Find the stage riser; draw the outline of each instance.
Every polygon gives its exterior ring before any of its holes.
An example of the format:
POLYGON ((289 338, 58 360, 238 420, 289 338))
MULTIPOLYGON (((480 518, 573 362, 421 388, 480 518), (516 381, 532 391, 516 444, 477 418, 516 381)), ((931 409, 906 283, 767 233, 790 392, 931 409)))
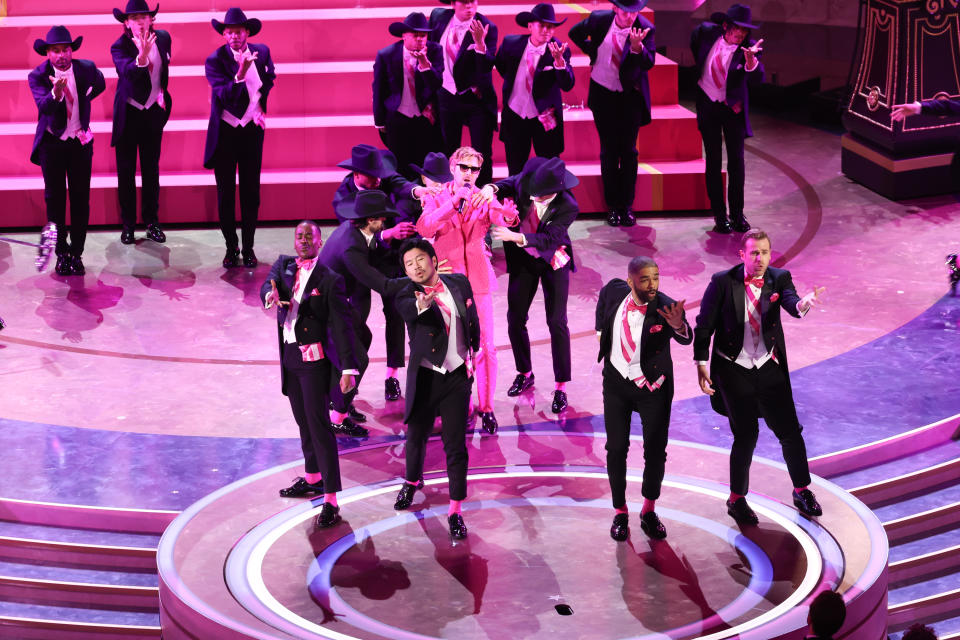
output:
MULTIPOLYGON (((406 14, 387 17, 365 17, 362 9, 343 13, 340 19, 293 19, 265 20, 263 29, 252 41, 268 44, 274 62, 373 60, 378 49, 398 41, 388 33, 388 26, 406 14)), ((173 64, 203 64, 209 54, 224 44, 224 40, 211 26, 208 15, 197 13, 195 21, 168 23, 158 16, 157 28, 168 30, 173 38, 173 64)), ((44 37, 54 21, 33 26, 14 26, 0 27, 0 36, 7 45, 0 51, 0 68, 29 68, 37 65, 43 59, 31 49, 35 39, 44 37)), ((66 24, 74 37, 82 35, 85 40, 75 56, 97 60, 109 55, 110 46, 122 34, 121 26, 112 19, 102 24, 72 25, 68 16, 57 16, 56 22, 66 24)), ((489 15, 490 19, 498 26, 500 42, 504 35, 527 33, 515 24, 513 16, 489 15)), ((572 14, 566 24, 558 27, 555 37, 568 43, 568 29, 575 21, 572 14)), ((247 11, 249 17, 257 16, 253 11, 247 11)), ((574 46, 574 53, 581 53, 574 46)))
MULTIPOLYGON (((276 88, 271 94, 268 104, 269 115, 372 113, 372 61, 369 69, 361 72, 348 72, 285 74, 280 69, 276 88), (330 100, 330 96, 336 96, 336 100, 330 100)), ((169 90, 173 98, 175 118, 197 118, 209 116, 210 88, 201 68, 197 68, 196 75, 170 77, 169 90)), ((5 111, 0 116, 0 121, 19 122, 36 120, 37 109, 28 85, 25 71, 22 80, 0 81, 0 104, 5 105, 5 111)), ((651 98, 654 105, 668 105, 677 103, 677 66, 660 57, 661 63, 650 72, 651 98)), ((590 76, 589 66, 574 66, 576 84, 572 90, 563 94, 564 103, 572 105, 586 105, 590 76)), ((94 120, 111 120, 117 79, 108 77, 106 92, 92 103, 92 116, 94 120)), ((502 78, 495 72, 494 83, 498 96, 502 95, 502 78)))
POLYGON ((910 171, 892 171, 870 160, 847 149, 841 149, 841 169, 844 175, 889 199, 900 200, 956 192, 958 186, 951 173, 949 165, 940 166, 910 171))
MULTIPOLYGON (((282 169, 333 166, 348 157, 352 146, 361 143, 383 146, 376 129, 371 126, 316 127, 306 128, 270 128, 268 120, 263 159, 263 169, 282 169)), ((655 120, 641 131, 641 162, 695 160, 700 154, 700 140, 694 118, 655 120)), ((203 172, 203 155, 206 131, 171 131, 164 132, 160 168, 161 172, 203 172)), ((594 125, 590 120, 566 123, 566 148, 562 158, 569 162, 597 161, 599 157, 599 143, 594 125)), ((19 134, 6 137, 3 141, 5 152, 0 159, 0 176, 33 176, 39 174, 39 167, 28 162, 34 135, 19 134)), ((93 173, 116 173, 115 151, 109 145, 109 134, 96 134, 94 144, 93 173)), ((502 165, 505 157, 501 141, 494 139, 494 162, 502 165)), ((469 143, 469 136, 464 136, 463 143, 469 143)))
MULTIPOLYGON (((263 184, 260 212, 260 220, 288 220, 306 217, 318 219, 334 219, 331 204, 337 183, 323 183, 263 184)), ((638 175, 636 196, 634 208, 639 211, 652 210, 684 210, 705 208, 707 200, 702 173, 688 174, 638 175)), ((170 223, 196 223, 206 225, 217 224, 216 189, 212 184, 182 187, 161 187, 160 204, 160 220, 170 223)), ((19 191, 0 191, 0 210, 4 210, 3 226, 41 226, 45 221, 45 207, 42 188, 19 191)), ((91 225, 118 225, 120 221, 115 188, 91 190, 91 225)), ((603 212, 602 186, 598 175, 580 176, 580 185, 573 190, 582 212, 603 212)))

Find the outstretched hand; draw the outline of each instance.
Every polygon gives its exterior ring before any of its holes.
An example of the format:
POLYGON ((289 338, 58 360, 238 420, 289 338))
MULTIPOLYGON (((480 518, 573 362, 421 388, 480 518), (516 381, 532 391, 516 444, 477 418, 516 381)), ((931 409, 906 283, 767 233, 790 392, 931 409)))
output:
POLYGON ((750 47, 741 47, 744 53, 748 67, 752 67, 756 62, 756 57, 762 50, 763 39, 762 38, 750 47))
POLYGON ((826 289, 825 285, 820 287, 814 287, 814 289, 801 300, 800 309, 801 312, 805 312, 812 307, 822 303, 818 296, 826 289))
POLYGON ((891 113, 891 121, 896 122, 901 122, 908 116, 921 114, 921 102, 916 101, 912 103, 899 104, 893 105, 891 113))
POLYGON ((437 295, 437 291, 430 292, 429 294, 421 291, 415 291, 418 308, 424 311, 432 305, 437 295))
POLYGON ((685 300, 682 300, 658 309, 657 310, 658 314, 665 319, 670 326, 675 330, 679 330, 683 328, 683 313, 685 300))
POLYGON ((290 302, 281 299, 278 290, 277 285, 275 280, 271 279, 271 290, 265 297, 265 301, 268 306, 271 306, 275 304, 280 307, 290 307, 290 302))
POLYGON ((641 53, 643 50, 643 42, 649 33, 651 28, 639 29, 641 28, 631 28, 629 37, 630 43, 630 51, 633 53, 641 53))

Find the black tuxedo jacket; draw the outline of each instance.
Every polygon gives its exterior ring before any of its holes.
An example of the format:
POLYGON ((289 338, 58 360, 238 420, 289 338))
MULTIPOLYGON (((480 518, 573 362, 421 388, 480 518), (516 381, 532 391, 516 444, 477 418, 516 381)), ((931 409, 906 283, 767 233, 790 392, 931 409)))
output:
MULTIPOLYGON (((656 63, 655 30, 652 23, 645 18, 638 15, 633 25, 634 28, 651 29, 643 43, 643 51, 638 54, 632 53, 629 46, 624 47, 623 58, 619 70, 619 78, 625 94, 641 112, 640 125, 645 125, 651 121, 651 100, 647 73, 656 63)), ((589 57, 591 66, 596 64, 597 53, 605 38, 614 20, 615 14, 610 10, 592 11, 588 17, 570 28, 569 38, 589 57)))
POLYGON ((375 235, 373 249, 368 245, 365 236, 348 220, 339 225, 324 244, 319 255, 319 262, 329 269, 341 275, 344 279, 346 296, 358 307, 364 300, 369 310, 370 290, 383 294, 386 286, 386 277, 371 264, 373 258, 386 249, 375 235))
MULTIPOLYGON (((742 49, 738 49, 733 55, 727 74, 726 103, 731 106, 737 103, 742 104, 742 110, 745 120, 745 132, 748 137, 753 135, 749 119, 749 99, 748 84, 760 83, 763 79, 764 71, 763 61, 758 58, 758 65, 756 69, 750 72, 746 72, 745 67, 746 61, 742 49)), ((722 35, 721 25, 711 22, 704 22, 692 32, 690 46, 695 59, 698 80, 708 71, 706 67, 710 51, 714 44, 722 35)), ((744 42, 744 46, 752 46, 756 40, 750 39, 744 42)))
MULTIPOLYGON (((137 67, 138 50, 131 36, 124 33, 111 47, 112 59, 117 70, 118 80, 113 111, 113 124, 111 146, 115 146, 123 133, 125 125, 127 100, 131 97, 142 105, 148 98, 152 89, 148 67, 137 67)), ((166 30, 156 30, 156 46, 161 59, 160 85, 164 96, 165 106, 164 124, 170 115, 172 106, 171 96, 167 90, 169 75, 169 66, 171 55, 171 37, 166 30)))
MULTIPOLYGON (((552 106, 558 122, 562 122, 563 111, 562 106, 561 91, 569 91, 574 87, 575 79, 570 61, 571 53, 569 46, 564 52, 563 57, 566 62, 565 69, 557 70, 554 66, 554 58, 547 47, 537 64, 532 85, 532 94, 538 113, 542 113, 552 106)), ((507 108, 522 58, 530 35, 511 35, 505 37, 495 57, 495 65, 503 80, 502 105, 507 108)), ((561 44, 558 39, 552 37, 551 42, 561 44)))
MULTIPOLYGON (((374 64, 373 99, 373 113, 376 126, 385 126, 388 115, 397 111, 401 103, 404 83, 403 56, 403 41, 401 40, 378 51, 374 64)), ((443 61, 442 48, 434 42, 427 42, 427 55, 432 67, 426 71, 417 70, 414 74, 415 96, 418 108, 422 110, 432 103, 436 109, 436 94, 442 83, 443 61)))
MULTIPOLYGON (((57 136, 62 135, 67 125, 67 105, 65 99, 58 101, 52 97, 53 84, 49 77, 56 75, 54 69, 49 61, 45 61, 29 73, 28 82, 38 110, 38 123, 30 158, 32 163, 39 164, 38 146, 48 128, 57 136)), ((88 129, 90 121, 90 102, 105 90, 105 81, 102 73, 91 60, 73 59, 72 66, 78 94, 77 99, 81 129, 88 129)))
MULTIPOLYGON (((295 330, 298 345, 321 342, 325 356, 337 371, 348 369, 364 370, 368 359, 365 350, 358 347, 358 340, 349 314, 343 312, 348 306, 342 276, 317 263, 306 284, 299 308, 295 330), (308 295, 316 289, 319 295, 308 295)), ((265 302, 266 295, 271 291, 271 280, 275 281, 281 300, 290 300, 297 270, 296 260, 294 256, 281 255, 272 266, 270 272, 260 290, 261 301, 265 302)), ((283 327, 289 307, 278 307, 277 315, 278 329, 278 339, 281 361, 283 357, 283 327)), ((282 391, 286 395, 286 376, 281 374, 282 391)))
MULTIPOLYGON (((406 286, 397 294, 395 303, 398 311, 406 323, 409 337, 410 353, 408 364, 406 386, 404 422, 408 421, 416 400, 416 389, 417 373, 424 359, 437 366, 442 365, 448 348, 448 337, 440 308, 435 304, 422 313, 418 313, 415 291, 423 291, 423 287, 408 280, 406 286)), ((468 279, 463 274, 448 274, 440 276, 445 288, 451 292, 455 302, 460 322, 457 329, 464 331, 467 345, 474 352, 480 348, 480 325, 472 290, 468 279)))
MULTIPOLYGON (((410 222, 415 223, 420 211, 419 201, 415 200, 412 195, 412 189, 418 185, 410 182, 395 172, 386 178, 382 178, 376 189, 384 192, 397 210, 400 215, 386 219, 386 227, 392 227, 399 222, 410 222)), ((338 221, 342 223, 344 219, 340 216, 338 209, 341 202, 349 196, 360 191, 354 181, 354 175, 351 171, 343 179, 336 189, 333 201, 333 208, 338 221)))
MULTIPOLYGON (((686 337, 680 336, 656 310, 676 302, 671 298, 659 292, 654 300, 647 305, 640 341, 641 357, 641 369, 645 378, 652 384, 663 374, 672 383, 673 375, 673 365, 670 348, 671 338, 680 344, 690 344, 693 340, 693 333, 684 315, 684 324, 687 328, 686 337)), ((596 323, 595 330, 600 332, 600 344, 597 362, 603 361, 605 376, 617 371, 610 364, 609 357, 614 338, 613 325, 614 321, 620 322, 620 318, 615 318, 619 306, 631 291, 628 283, 621 279, 612 279, 601 289, 596 309, 596 323)))
MULTIPOLYGON (((212 169, 223 112, 227 111, 238 118, 242 117, 246 111, 250 101, 245 83, 234 80, 239 67, 229 47, 224 45, 212 53, 207 59, 205 65, 205 74, 212 91, 211 102, 211 114, 207 132, 203 166, 208 169, 212 169)), ((265 114, 268 95, 273 86, 276 75, 267 45, 247 43, 249 50, 258 54, 254 64, 262 82, 260 93, 260 108, 265 114)))
MULTIPOLYGON (((468 28, 461 43, 460 50, 452 71, 458 94, 473 89, 489 112, 496 115, 497 111, 497 99, 492 82, 492 71, 497 48, 498 32, 497 26, 481 14, 477 13, 474 17, 489 29, 484 40, 487 51, 482 55, 468 48, 475 43, 471 32, 468 28)), ((433 30, 429 36, 429 40, 439 44, 442 37, 454 13, 454 9, 444 8, 436 8, 431 13, 428 24, 433 30)))
MULTIPOLYGON (((525 234, 527 246, 536 250, 540 258, 549 263, 556 252, 561 246, 566 246, 566 251, 570 258, 570 271, 576 271, 573 248, 568 229, 579 213, 579 208, 576 200, 570 191, 559 192, 549 206, 546 213, 541 219, 534 234, 525 234)), ((511 198, 516 202, 519 212, 519 222, 512 229, 518 230, 529 213, 531 198, 524 188, 522 174, 508 177, 495 183, 498 189, 498 199, 511 198)), ((529 255, 526 250, 511 242, 504 242, 504 251, 508 272, 522 269, 529 255)))

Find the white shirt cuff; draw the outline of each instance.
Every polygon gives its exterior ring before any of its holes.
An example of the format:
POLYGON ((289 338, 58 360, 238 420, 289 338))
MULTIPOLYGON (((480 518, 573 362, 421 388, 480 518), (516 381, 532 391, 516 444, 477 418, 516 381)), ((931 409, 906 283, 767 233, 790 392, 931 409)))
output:
POLYGON ((708 365, 708 361, 704 361, 694 360, 695 364, 699 366, 702 365, 702 366, 706 366, 708 365))
POLYGON ((341 372, 341 375, 348 375, 346 374, 357 376, 359 375, 359 370, 351 369, 346 369, 341 372))
POLYGON ((745 71, 748 72, 752 72, 758 68, 759 64, 759 59, 754 58, 754 63, 752 67, 752 69, 749 65, 745 65, 745 71))

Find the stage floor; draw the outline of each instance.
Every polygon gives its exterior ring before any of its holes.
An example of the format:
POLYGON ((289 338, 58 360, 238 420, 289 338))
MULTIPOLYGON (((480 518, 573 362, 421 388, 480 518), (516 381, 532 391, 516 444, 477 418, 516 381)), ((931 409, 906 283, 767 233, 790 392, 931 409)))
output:
MULTIPOLYGON (((183 510, 216 490, 260 473, 264 500, 298 473, 299 444, 287 401, 280 393, 274 316, 260 307, 257 293, 274 257, 292 249, 292 227, 260 229, 257 236, 258 270, 222 270, 219 231, 170 229, 165 246, 140 239, 135 246, 123 246, 116 230, 91 232, 85 254, 87 276, 64 278, 32 271, 32 250, 0 243, 0 314, 8 326, 0 334, 0 497, 110 507, 183 510)), ((801 293, 825 284, 824 305, 802 320, 784 320, 795 394, 811 457, 868 443, 960 413, 960 299, 948 297, 944 257, 960 248, 960 205, 954 196, 893 204, 839 174, 839 138, 834 134, 759 115, 753 119, 757 137, 747 141, 747 217, 772 235, 776 265, 789 267, 801 293)), ((691 323, 710 275, 737 262, 735 238, 709 233, 712 220, 692 216, 640 217, 634 229, 612 229, 595 219, 578 220, 571 229, 579 268, 572 281, 569 315, 575 365, 568 412, 551 415, 552 372, 540 294, 534 301, 530 321, 538 386, 514 400, 504 394, 515 373, 505 329, 506 281, 501 250, 495 248, 499 388, 495 408, 502 430, 498 438, 471 437, 471 473, 528 467, 541 474, 579 464, 583 473, 602 473, 602 408, 593 320, 597 291, 611 278, 624 276, 628 258, 645 253, 659 261, 662 291, 685 302, 691 323), (585 455, 596 448, 599 453, 575 463, 570 447, 585 455)), ((673 346, 676 388, 667 471, 680 483, 667 494, 670 553, 693 563, 727 535, 707 533, 688 522, 697 499, 725 531, 731 525, 719 505, 686 495, 682 449, 698 443, 726 449, 731 440, 725 419, 713 413, 697 386, 690 347, 673 346)), ((385 490, 387 495, 345 507, 345 518, 364 528, 392 515, 387 498, 402 470, 402 402, 383 401, 382 315, 376 303, 369 322, 375 337, 357 405, 370 416, 368 440, 341 439, 344 460, 368 460, 366 476, 358 472, 354 491, 385 490), (359 514, 370 507, 380 515, 367 521, 359 514), (381 454, 371 459, 363 447, 376 448, 381 454)), ((609 513, 603 482, 589 476, 582 482, 545 474, 533 481, 565 499, 536 505, 546 518, 538 535, 558 546, 544 552, 562 566, 562 549, 573 547, 597 557, 603 569, 640 571, 634 552, 656 556, 636 526, 630 553, 608 539, 609 513), (579 501, 568 524, 576 533, 563 530, 565 500, 579 501)), ((518 563, 517 554, 529 547, 534 511, 508 501, 519 496, 515 484, 493 478, 475 482, 477 507, 467 514, 473 544, 494 562, 518 563)), ((363 563, 373 544, 399 557, 399 536, 418 532, 417 564, 405 567, 409 577, 433 562, 442 580, 457 580, 431 545, 442 520, 430 515, 401 522, 358 544, 338 560, 363 563)), ((764 430, 756 455, 779 461, 779 444, 764 430)), ((676 617, 644 627, 650 631, 689 623, 682 606, 676 617)), ((428 488, 427 515, 442 502, 443 487, 428 488)), ((554 620, 553 604, 535 603, 533 618, 554 620)), ((694 597, 688 602, 716 612, 728 604, 694 597)), ((725 463, 718 457, 709 482, 724 483, 725 463)), ((764 490, 774 512, 786 494, 764 490)), ((492 605, 500 590, 493 581, 482 597, 492 605)), ((594 608, 579 597, 567 602, 576 612, 594 608)), ((402 597, 430 598, 419 583, 402 597)), ((281 513, 292 507, 274 497, 271 515, 281 513)), ((553 568, 557 585, 568 585, 569 575, 553 568)), ((470 617, 472 603, 464 600, 457 610, 470 617)), ((735 601, 732 583, 717 588, 735 601)), ((713 551, 735 554, 736 545, 713 551)))

